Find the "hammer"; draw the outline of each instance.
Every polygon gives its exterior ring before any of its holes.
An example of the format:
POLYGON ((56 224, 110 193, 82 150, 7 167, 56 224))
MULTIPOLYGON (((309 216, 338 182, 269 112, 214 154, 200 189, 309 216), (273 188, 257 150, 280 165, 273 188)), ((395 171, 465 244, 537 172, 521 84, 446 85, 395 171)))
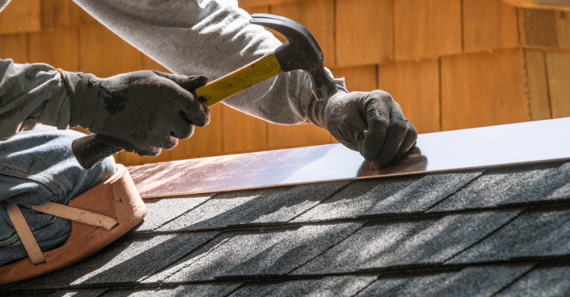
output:
MULTIPOLYGON (((207 84, 195 90, 197 97, 203 97, 207 100, 206 105, 210 106, 228 97, 265 80, 281 73, 296 70, 304 70, 310 74, 313 92, 317 100, 325 100, 337 92, 337 88, 332 77, 328 75, 323 66, 323 53, 315 39, 305 27, 294 21, 284 17, 268 14, 253 14, 249 22, 270 28, 284 35, 288 41, 276 49, 274 54, 263 57, 231 73, 207 84)), ((93 134, 73 140, 72 145, 73 153, 81 166, 86 169, 90 169, 105 158, 124 150, 112 144, 126 143, 122 140, 106 135, 93 134)))

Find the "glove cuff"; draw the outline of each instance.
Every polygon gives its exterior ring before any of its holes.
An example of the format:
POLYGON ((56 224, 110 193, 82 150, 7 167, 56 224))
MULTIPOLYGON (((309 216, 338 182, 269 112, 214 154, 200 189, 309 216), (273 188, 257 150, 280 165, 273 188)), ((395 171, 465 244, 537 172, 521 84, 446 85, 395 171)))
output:
MULTIPOLYGON (((325 110, 327 104, 330 99, 337 94, 332 95, 330 97, 324 100, 317 100, 313 91, 311 98, 307 107, 307 120, 311 123, 323 129, 327 129, 326 125, 325 110)), ((345 86, 344 77, 339 79, 334 79, 338 89, 337 93, 349 93, 345 86)))
POLYGON ((101 90, 101 83, 99 78, 91 74, 86 74, 79 72, 74 72, 60 71, 64 78, 66 87, 70 101, 70 127, 80 126, 88 129, 93 132, 100 130, 109 115, 104 109, 104 103, 99 97, 101 90))

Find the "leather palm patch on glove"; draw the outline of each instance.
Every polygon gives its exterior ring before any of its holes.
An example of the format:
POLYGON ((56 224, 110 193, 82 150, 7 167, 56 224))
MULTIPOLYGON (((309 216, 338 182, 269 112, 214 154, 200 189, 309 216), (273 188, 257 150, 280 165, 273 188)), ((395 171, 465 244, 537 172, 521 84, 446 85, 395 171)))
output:
POLYGON ((193 134, 195 126, 202 127, 209 123, 209 110, 201 100, 195 96, 194 90, 207 83, 208 79, 204 76, 186 76, 145 70, 118 75, 102 79, 90 74, 75 73, 65 72, 66 82, 71 102, 71 117, 70 126, 81 126, 101 135, 111 136, 117 140, 112 145, 143 155, 158 155, 162 148, 170 149, 176 146, 179 139, 187 139, 193 134))

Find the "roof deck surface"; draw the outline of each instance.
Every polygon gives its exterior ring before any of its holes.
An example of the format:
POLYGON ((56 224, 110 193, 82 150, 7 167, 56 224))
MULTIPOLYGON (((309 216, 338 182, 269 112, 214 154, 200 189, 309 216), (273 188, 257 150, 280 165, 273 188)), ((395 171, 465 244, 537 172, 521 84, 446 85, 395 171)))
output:
POLYGON ((122 238, 90 257, 66 269, 27 281, 1 287, 2 295, 63 296, 221 296, 471 296, 570 296, 570 164, 567 160, 510 166, 390 177, 322 182, 257 189, 145 199, 148 213, 143 223, 122 238))

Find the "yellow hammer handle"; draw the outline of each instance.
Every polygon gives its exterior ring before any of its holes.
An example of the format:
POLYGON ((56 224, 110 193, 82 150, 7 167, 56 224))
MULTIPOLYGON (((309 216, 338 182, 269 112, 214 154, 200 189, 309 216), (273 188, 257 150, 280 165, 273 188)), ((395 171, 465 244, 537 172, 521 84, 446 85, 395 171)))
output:
POLYGON ((208 107, 228 97, 254 85, 281 73, 282 69, 274 55, 268 55, 257 60, 225 76, 215 80, 195 90, 196 95, 199 97, 204 97, 209 101, 205 102, 208 107))

